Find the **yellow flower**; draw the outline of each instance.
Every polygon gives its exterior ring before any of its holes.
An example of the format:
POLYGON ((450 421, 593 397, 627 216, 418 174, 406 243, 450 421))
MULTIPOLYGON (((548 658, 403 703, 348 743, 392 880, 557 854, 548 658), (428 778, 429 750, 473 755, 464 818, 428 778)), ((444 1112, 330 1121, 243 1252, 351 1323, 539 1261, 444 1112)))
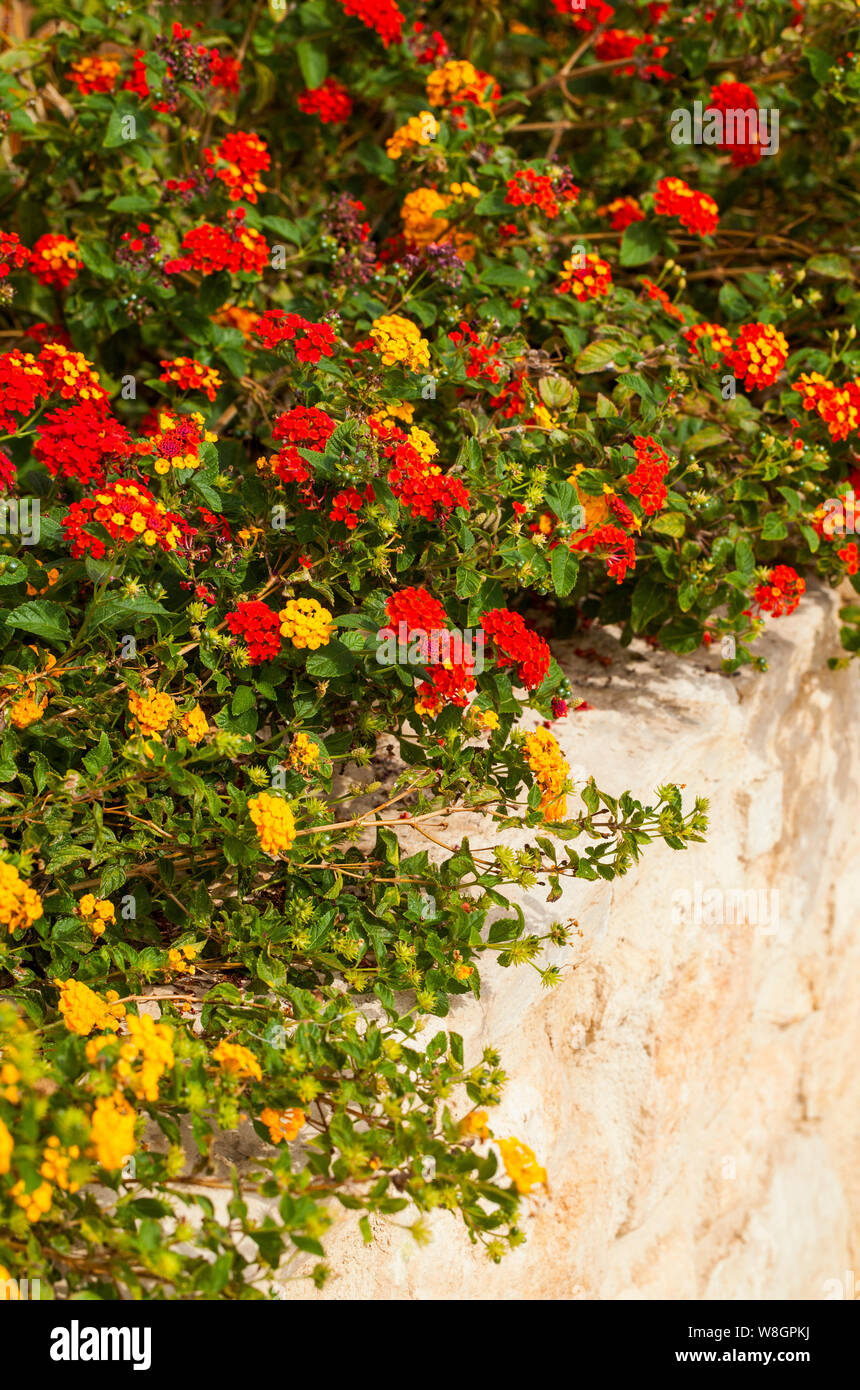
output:
POLYGON ((319 761, 320 752, 319 745, 303 732, 298 732, 293 739, 290 746, 290 763, 297 771, 312 770, 319 761))
POLYGON ((381 355, 383 364, 387 366, 400 364, 413 371, 426 369, 430 364, 430 346, 423 338, 417 325, 399 315, 391 314, 381 316, 373 322, 370 333, 381 355))
POLYGON ((55 977, 54 982, 60 989, 59 1008, 66 1026, 72 1032, 85 1036, 97 1029, 116 1032, 119 1027, 119 1020, 126 1014, 125 1005, 116 1002, 119 996, 116 991, 108 991, 103 999, 81 982, 73 979, 62 981, 55 977))
POLYGON ((23 729, 40 720, 48 703, 48 698, 45 694, 39 702, 33 695, 27 694, 11 706, 9 712, 10 719, 15 729, 23 729))
POLYGON ((135 731, 147 736, 164 730, 176 713, 175 703, 171 696, 165 692, 152 691, 142 695, 134 691, 129 691, 129 712, 132 718, 135 731))
POLYGON ((570 769, 551 731, 540 728, 526 738, 525 748, 527 760, 542 792, 541 809, 547 821, 556 821, 564 819, 566 812, 566 798, 564 790, 570 769))
POLYGON ((296 828, 293 814, 287 802, 281 798, 267 793, 263 793, 248 802, 248 809, 252 820, 256 828, 260 845, 264 852, 274 857, 281 852, 290 849, 295 839, 296 828))
POLYGON ((173 1030, 168 1024, 157 1022, 149 1015, 128 1016, 129 1039, 120 1046, 120 1059, 115 1069, 116 1079, 130 1085, 138 1099, 153 1102, 158 1099, 158 1084, 165 1072, 173 1068, 175 1060, 172 1046, 173 1030), (139 1067, 134 1068, 133 1064, 140 1062, 139 1067))
POLYGON ((486 1110, 476 1110, 471 1112, 462 1119, 458 1126, 461 1136, 465 1138, 472 1137, 484 1140, 489 1138, 489 1130, 487 1126, 488 1116, 486 1110))
POLYGON ((207 733, 209 728, 207 717, 198 702, 192 710, 182 715, 180 722, 183 732, 190 743, 195 746, 200 743, 207 733))
POLYGON ((26 929, 42 916, 42 903, 38 894, 21 877, 16 867, 0 859, 0 923, 7 926, 10 934, 17 930, 26 929))
POLYGON ((538 1165, 535 1155, 531 1149, 519 1140, 514 1137, 497 1141, 507 1174, 511 1177, 519 1193, 528 1194, 532 1187, 539 1184, 546 1184, 547 1178, 545 1169, 538 1165))
POLYGON ((88 1152, 103 1168, 116 1170, 123 1167, 126 1160, 135 1150, 135 1112, 118 1090, 110 1097, 99 1098, 96 1102, 91 1122, 90 1145, 88 1152))
POLYGON ((268 1107, 259 1116, 260 1122, 268 1128, 270 1135, 271 1143, 277 1144, 283 1141, 292 1142, 297 1136, 305 1122, 305 1115, 301 1109, 295 1108, 280 1112, 268 1107))
POLYGON ((192 976, 196 973, 196 968, 192 963, 197 957, 197 948, 192 945, 186 945, 179 949, 171 948, 168 953, 168 969, 178 974, 183 974, 187 973, 192 976))
POLYGON ((67 1148, 63 1147, 58 1136, 52 1135, 47 1139, 39 1172, 44 1179, 57 1185, 61 1190, 73 1193, 79 1190, 80 1184, 69 1179, 69 1168, 72 1161, 80 1158, 80 1149, 76 1144, 67 1148))
POLYGON ((221 1041, 212 1054, 213 1060, 219 1064, 223 1070, 240 1078, 248 1078, 262 1081, 262 1073, 258 1062, 253 1053, 247 1048, 242 1045, 221 1041))
POLYGON ((302 598, 288 601, 285 607, 278 614, 281 623, 280 630, 281 635, 289 639, 295 648, 315 650, 328 644, 334 630, 332 614, 313 599, 302 598))
POLYGON ((439 132, 439 122, 430 111, 422 111, 419 115, 410 117, 404 125, 400 126, 388 140, 386 144, 386 154, 393 160, 400 158, 403 153, 410 152, 415 148, 429 144, 439 132))
POLYGON ((14 1144, 11 1134, 4 1122, 0 1118, 0 1175, 6 1174, 9 1170, 14 1144))
POLYGON ((425 462, 429 463, 439 452, 438 447, 427 432, 413 425, 409 431, 409 441, 425 462))
POLYGON ((27 1193, 25 1189, 25 1183, 22 1178, 11 1188, 11 1194, 16 1204, 23 1209, 29 1222, 34 1225, 41 1217, 49 1212, 52 1204, 53 1190, 49 1182, 43 1182, 31 1192, 27 1193))

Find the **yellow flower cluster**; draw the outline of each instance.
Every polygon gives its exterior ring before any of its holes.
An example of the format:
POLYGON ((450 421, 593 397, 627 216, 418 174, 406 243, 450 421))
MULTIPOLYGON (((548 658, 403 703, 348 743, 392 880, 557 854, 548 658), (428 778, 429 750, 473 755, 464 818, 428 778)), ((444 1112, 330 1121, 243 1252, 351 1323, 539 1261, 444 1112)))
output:
POLYGON ((279 613, 281 635, 289 639, 295 648, 315 650, 329 643, 334 629, 332 614, 313 599, 302 598, 288 601, 285 607, 279 613))
POLYGON ((0 1176, 9 1171, 14 1144, 10 1132, 1 1118, 0 1121, 0 1176))
POLYGON ((59 1007, 68 1030, 85 1037, 95 1030, 118 1031, 119 1021, 126 1014, 125 1005, 116 1002, 119 997, 116 991, 108 991, 103 999, 81 982, 71 979, 64 981, 55 978, 54 983, 60 990, 59 1007))
POLYGON ((168 953, 168 969, 177 974, 187 973, 193 976, 196 972, 196 968, 192 963, 197 957, 197 948, 192 945, 186 945, 180 948, 171 948, 168 953))
POLYGON ((410 117, 404 125, 400 126, 388 140, 386 144, 386 153, 393 161, 399 158, 405 153, 422 146, 426 146, 434 140, 439 131, 439 122, 430 111, 422 111, 419 115, 410 117))
POLYGON ((296 827, 293 813, 285 800, 267 793, 263 793, 248 802, 249 813, 256 828, 260 845, 265 853, 274 856, 283 851, 290 849, 295 838, 296 827))
POLYGON ((30 1193, 26 1192, 24 1179, 20 1179, 11 1189, 11 1195, 16 1204, 23 1209, 29 1222, 34 1225, 41 1217, 49 1212, 52 1204, 53 1196, 53 1190, 49 1182, 44 1181, 30 1193))
POLYGON ((406 424, 411 424, 414 417, 414 407, 410 402, 394 401, 387 403, 370 417, 372 419, 383 425, 394 425, 399 421, 406 424))
POLYGON ((130 1086, 137 1099, 153 1102, 158 1099, 158 1087, 161 1077, 174 1066, 175 1060, 172 1044, 174 1030, 166 1023, 157 1023, 150 1015, 128 1016, 129 1039, 122 1042, 120 1049, 120 1059, 114 1070, 117 1080, 130 1086))
POLYGON ((280 1112, 268 1107, 261 1112, 259 1118, 261 1123, 268 1128, 272 1144, 283 1142, 292 1142, 297 1136, 305 1122, 305 1115, 301 1109, 295 1108, 280 1112))
POLYGON ((69 1168, 71 1162, 80 1158, 81 1152, 77 1145, 72 1145, 67 1149, 62 1146, 58 1136, 52 1135, 47 1139, 39 1172, 43 1179, 54 1184, 64 1191, 74 1193, 79 1190, 80 1184, 69 1179, 69 1168))
POLYGON ((480 709, 474 711, 476 721, 483 732, 493 732, 499 728, 499 717, 496 711, 480 709))
POLYGON ((81 915, 85 922, 89 927, 94 937, 97 937, 104 933, 107 922, 114 926, 116 921, 113 905, 109 900, 97 900, 93 894, 89 893, 83 896, 78 904, 81 915))
POLYGON ((189 742, 195 746, 200 743, 207 733, 209 728, 207 717, 198 702, 192 710, 182 715, 180 721, 182 729, 189 742))
MULTIPOLYGON (((0 1095, 11 1104, 16 1105, 20 1103, 21 1093, 18 1083, 21 1078, 18 1068, 12 1062, 5 1062, 0 1067, 0 1095)), ((0 1166, 0 1174, 4 1170, 0 1166)), ((0 1137, 0 1144, 2 1144, 2 1137, 0 1137)))
POLYGON ((320 752, 319 745, 303 732, 298 732, 294 737, 290 746, 290 762, 293 768, 299 771, 314 769, 319 761, 320 752))
POLYGON ((421 457, 424 462, 429 463, 439 453, 438 447, 427 432, 413 425, 408 432, 409 441, 421 457))
POLYGON ((45 694, 39 702, 32 694, 26 694, 11 706, 9 712, 10 721, 16 729, 24 729, 41 719, 48 702, 48 698, 45 694))
POLYGON ((176 713, 176 705, 171 696, 164 692, 152 691, 144 695, 129 690, 129 711, 136 731, 145 736, 149 736, 164 730, 176 713))
POLYGON ((0 924, 6 925, 10 934, 17 930, 25 929, 29 927, 42 916, 42 903, 39 896, 20 875, 16 867, 0 859, 0 924))
POLYGON ((247 1048, 241 1045, 222 1041, 213 1052, 212 1057, 224 1071, 241 1078, 248 1078, 262 1081, 262 1073, 258 1062, 253 1053, 247 1048))
POLYGON ((443 106, 463 88, 473 87, 479 82, 480 76, 478 71, 469 60, 450 60, 429 74, 426 85, 428 101, 434 106, 443 106))
POLYGON ((546 1184, 547 1177, 545 1169, 538 1164, 534 1152, 516 1137, 497 1141, 507 1174, 511 1177, 519 1193, 528 1194, 532 1187, 539 1184, 546 1184))
POLYGON ((135 1111, 118 1090, 112 1096, 99 1098, 96 1102, 91 1123, 89 1154, 104 1168, 113 1170, 122 1168, 126 1160, 135 1151, 135 1111))
POLYGON ((552 734, 548 729, 540 728, 526 738, 525 749, 527 759, 542 792, 541 809, 547 821, 556 821, 564 819, 566 812, 566 799, 564 788, 571 769, 552 734))
POLYGON ((429 344, 422 338, 420 330, 415 324, 399 315, 393 314, 381 316, 373 322, 370 333, 381 355, 383 364, 387 366, 401 364, 411 371, 426 369, 430 364, 429 344))
POLYGON ((461 1120, 458 1127, 461 1136, 465 1138, 477 1138, 485 1141, 491 1136, 487 1126, 488 1116, 486 1110, 473 1110, 461 1120))
POLYGON ((480 196, 480 190, 470 182, 456 182, 451 185, 449 193, 441 194, 436 189, 423 187, 409 192, 405 197, 401 209, 404 239, 412 246, 421 248, 433 243, 452 242, 462 259, 471 260, 474 254, 472 234, 455 230, 449 234, 450 222, 446 217, 440 216, 456 199, 467 197, 476 198, 480 196))

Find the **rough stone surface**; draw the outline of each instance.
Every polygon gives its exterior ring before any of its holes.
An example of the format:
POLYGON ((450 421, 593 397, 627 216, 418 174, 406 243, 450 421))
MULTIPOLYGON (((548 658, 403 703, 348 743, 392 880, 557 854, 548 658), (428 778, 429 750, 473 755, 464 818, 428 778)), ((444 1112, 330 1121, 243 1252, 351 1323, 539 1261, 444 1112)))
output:
POLYGON ((860 684, 855 671, 829 672, 825 660, 836 651, 836 596, 814 588, 794 616, 771 623, 761 647, 771 671, 725 678, 715 655, 681 659, 641 647, 624 650, 605 632, 592 640, 613 661, 610 667, 582 661, 563 642, 554 649, 577 691, 596 707, 553 726, 571 764, 595 775, 603 789, 649 798, 657 784, 675 780, 712 800, 708 842, 682 853, 652 845, 638 868, 614 883, 567 882, 562 900, 550 906, 534 891, 523 901, 534 926, 575 916, 583 930, 558 989, 546 994, 533 970, 487 969, 481 1002, 459 1003, 448 1022, 465 1036, 468 1061, 488 1042, 499 1049, 510 1079, 502 1106, 490 1115, 494 1132, 523 1138, 548 1168, 550 1186, 527 1202, 527 1243, 496 1267, 470 1245, 458 1217, 440 1213, 432 1222, 433 1244, 420 1248, 399 1224, 376 1222, 374 1246, 365 1249, 348 1213, 338 1217, 326 1252, 336 1274, 321 1293, 292 1281, 282 1292, 289 1299, 817 1299, 834 1296, 849 1270, 860 1270, 860 1017, 858 1013, 860 862, 854 848, 856 788, 860 774, 860 684), (732 920, 713 894, 756 893, 757 921, 732 920))

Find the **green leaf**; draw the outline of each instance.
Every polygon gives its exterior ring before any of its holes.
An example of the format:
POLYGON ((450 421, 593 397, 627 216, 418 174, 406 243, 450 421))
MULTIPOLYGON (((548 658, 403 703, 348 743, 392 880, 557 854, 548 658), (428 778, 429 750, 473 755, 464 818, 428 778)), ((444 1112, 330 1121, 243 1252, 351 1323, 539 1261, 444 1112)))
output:
POLYGON ((634 633, 641 633, 667 606, 667 594, 666 589, 645 574, 638 580, 632 596, 630 622, 634 633))
POLYGON ((564 545, 558 545, 552 552, 550 566, 551 577, 554 590, 559 597, 566 597, 571 591, 575 585, 579 570, 579 561, 564 545))
POLYGON ((301 39, 296 46, 296 52, 303 79, 307 87, 312 89, 320 86, 327 75, 328 69, 328 62, 326 50, 323 45, 318 45, 307 39, 301 39))
POLYGON ((606 370, 610 365, 615 366, 615 356, 622 345, 616 340, 601 340, 590 343, 579 355, 574 365, 576 371, 581 374, 593 373, 606 370))
POLYGON ((329 679, 348 673, 355 665, 357 658, 355 653, 337 639, 333 639, 323 648, 311 653, 307 658, 306 667, 308 674, 317 679, 329 679))
POLYGON ((660 513, 654 517, 650 525, 650 529, 659 533, 675 537, 683 536, 685 532, 687 519, 683 512, 669 511, 660 513))
POLYGON ((638 221, 625 228, 621 243, 620 254, 620 264, 625 267, 639 266, 653 259, 661 250, 663 243, 663 232, 656 224, 646 221, 638 221))
POLYGON ((807 270, 828 278, 837 279, 852 279, 854 274, 850 261, 842 255, 826 253, 813 256, 806 263, 807 270))
POLYGON ((47 640, 59 644, 63 644, 69 641, 71 636, 68 619, 64 610, 58 603, 48 600, 39 600, 25 603, 16 608, 5 617, 7 626, 23 629, 47 640))

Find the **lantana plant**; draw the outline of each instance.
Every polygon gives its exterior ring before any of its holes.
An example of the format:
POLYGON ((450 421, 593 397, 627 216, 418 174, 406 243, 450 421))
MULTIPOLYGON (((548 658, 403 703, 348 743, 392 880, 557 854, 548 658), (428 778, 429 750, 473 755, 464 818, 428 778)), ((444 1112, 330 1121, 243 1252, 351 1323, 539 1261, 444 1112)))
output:
MULTIPOLYGON (((335 1203, 354 1213, 367 1242, 388 1221, 426 1239, 429 1213, 442 1208, 496 1261, 523 1239, 520 1211, 547 1183, 544 1156, 492 1120, 506 1077, 496 1050, 473 1056, 446 1023, 453 998, 479 996, 485 956, 557 985, 577 924, 564 918, 538 930, 522 903, 527 892, 558 903, 565 879, 608 881, 633 869, 652 840, 679 851, 706 834, 706 804, 667 784, 643 799, 570 768, 557 738, 559 722, 590 717, 551 653, 554 638, 602 625, 684 655, 710 646, 726 671, 763 663, 755 638, 798 607, 812 578, 860 589, 860 553, 853 532, 860 402, 853 122, 860 82, 856 4, 721 0, 702 6, 536 0, 489 9, 376 0, 232 1, 201 20, 201 7, 136 0, 51 0, 16 10, 1 53, 0 460, 4 523, 0 559, 0 1277, 39 1279, 45 1297, 266 1299, 277 1276, 329 1277, 324 1244, 335 1203), (751 114, 728 139, 725 113, 751 114)), ((839 665, 860 648, 860 605, 846 604, 839 665)))

